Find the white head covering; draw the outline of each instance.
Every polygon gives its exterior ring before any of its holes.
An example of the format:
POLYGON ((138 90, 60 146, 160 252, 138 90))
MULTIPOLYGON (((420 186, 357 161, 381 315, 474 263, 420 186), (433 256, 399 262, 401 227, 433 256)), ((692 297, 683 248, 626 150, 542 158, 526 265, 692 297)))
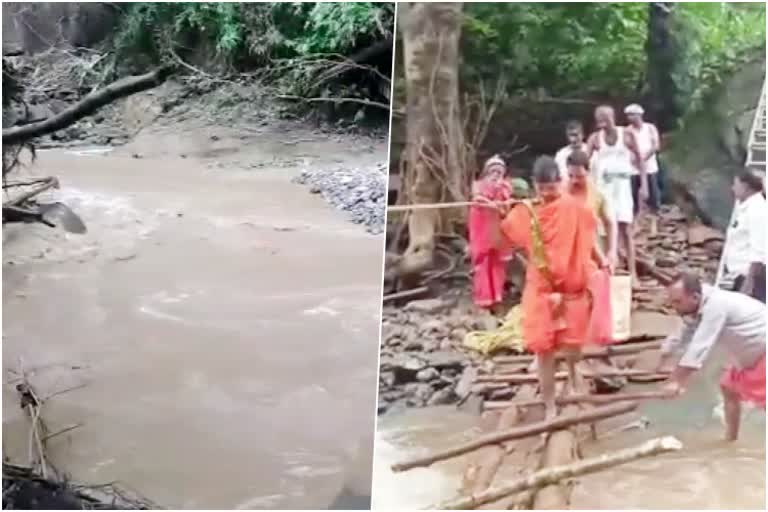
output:
POLYGON ((642 106, 638 104, 632 104, 628 106, 624 109, 624 113, 630 115, 642 115, 644 114, 644 110, 642 106))
POLYGON ((498 155, 494 155, 486 161, 484 165, 482 174, 484 175, 488 173, 492 167, 499 166, 503 168, 506 172, 506 164, 502 158, 498 155))

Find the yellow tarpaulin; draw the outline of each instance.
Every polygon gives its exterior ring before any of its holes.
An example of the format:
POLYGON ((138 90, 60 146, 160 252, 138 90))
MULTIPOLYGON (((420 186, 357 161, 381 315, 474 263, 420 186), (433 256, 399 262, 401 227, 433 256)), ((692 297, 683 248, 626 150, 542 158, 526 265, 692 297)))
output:
POLYGON ((477 351, 485 355, 488 355, 500 349, 509 349, 520 352, 524 351, 521 326, 522 314, 522 310, 520 306, 516 304, 507 314, 501 326, 494 330, 488 331, 474 331, 467 334, 464 340, 464 346, 477 351))

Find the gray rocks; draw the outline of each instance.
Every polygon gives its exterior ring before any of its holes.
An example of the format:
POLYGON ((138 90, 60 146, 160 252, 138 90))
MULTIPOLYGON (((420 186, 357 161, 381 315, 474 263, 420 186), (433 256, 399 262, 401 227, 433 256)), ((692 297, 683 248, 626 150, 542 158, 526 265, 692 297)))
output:
POLYGON ((460 311, 451 301, 442 299, 414 300, 402 308, 388 307, 384 309, 382 324, 382 344, 380 364, 379 413, 401 410, 402 408, 444 405, 457 403, 468 395, 478 368, 482 361, 477 355, 464 350, 462 346, 464 335, 475 328, 477 320, 474 316, 460 311))
POLYGON ((371 234, 379 234, 383 233, 386 204, 387 173, 385 164, 372 167, 357 169, 337 169, 333 170, 311 169, 304 170, 294 181, 301 184, 308 185, 311 193, 321 194, 325 200, 338 209, 349 212, 351 222, 364 225, 371 234))

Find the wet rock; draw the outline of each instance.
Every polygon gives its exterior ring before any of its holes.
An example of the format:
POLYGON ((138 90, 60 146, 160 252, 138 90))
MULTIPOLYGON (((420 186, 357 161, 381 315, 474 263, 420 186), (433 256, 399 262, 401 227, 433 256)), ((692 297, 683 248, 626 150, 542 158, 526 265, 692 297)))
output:
POLYGON ((440 372, 434 368, 428 367, 418 372, 416 376, 416 380, 423 382, 428 382, 434 380, 440 376, 440 372))
POLYGON ((424 349, 424 345, 421 341, 411 339, 413 340, 409 340, 404 343, 404 350, 409 351, 423 351, 424 349))
POLYGON ((446 301, 437 298, 433 299, 414 300, 410 302, 404 307, 404 311, 425 314, 435 314, 445 309, 449 306, 446 301))
POLYGON ((388 388, 392 387, 396 381, 395 373, 392 371, 383 371, 385 372, 380 372, 379 379, 382 386, 388 388))
POLYGON ((433 393, 432 389, 430 385, 425 383, 410 383, 405 386, 405 392, 412 398, 418 401, 423 403, 427 401, 433 393))
POLYGON ((445 351, 453 350, 454 346, 451 340, 447 339, 440 341, 439 345, 438 346, 438 350, 445 351))
POLYGON ((476 368, 469 366, 464 369, 464 370, 460 377, 455 389, 455 393, 459 399, 463 399, 470 394, 473 384, 478 372, 476 368))
POLYGON ((446 351, 438 351, 428 354, 424 354, 424 358, 428 363, 428 365, 441 370, 451 368, 461 371, 465 364, 466 357, 463 355, 458 353, 446 351))
POLYGON ((429 406, 444 405, 452 403, 456 399, 455 394, 453 390, 449 388, 445 388, 436 392, 428 399, 427 404, 429 406))

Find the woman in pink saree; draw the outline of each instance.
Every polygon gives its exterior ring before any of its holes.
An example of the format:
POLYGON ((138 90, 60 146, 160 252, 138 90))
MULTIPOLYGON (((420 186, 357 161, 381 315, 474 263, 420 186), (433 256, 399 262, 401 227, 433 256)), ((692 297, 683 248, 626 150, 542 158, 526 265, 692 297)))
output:
MULTIPOLYGON (((506 280, 506 265, 510 255, 500 248, 500 230, 501 214, 498 209, 481 206, 471 206, 469 214, 469 243, 473 273, 473 301, 479 307, 489 309, 502 302, 504 285, 506 280)), ((512 187, 505 178, 506 166, 501 158, 494 156, 486 162, 479 178, 472 186, 472 200, 481 203, 490 203, 509 200, 513 194, 512 187)))

